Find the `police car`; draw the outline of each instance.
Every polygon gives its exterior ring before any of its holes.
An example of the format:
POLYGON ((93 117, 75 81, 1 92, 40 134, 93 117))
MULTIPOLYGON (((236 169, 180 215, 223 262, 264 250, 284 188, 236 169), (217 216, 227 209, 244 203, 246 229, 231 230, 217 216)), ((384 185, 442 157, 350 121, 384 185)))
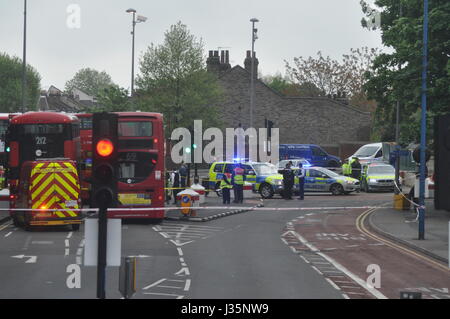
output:
MULTIPOLYGON (((304 188, 305 192, 330 192, 334 195, 349 194, 352 192, 360 190, 360 184, 359 180, 353 178, 340 175, 332 171, 325 168, 319 167, 310 167, 305 169, 305 181, 304 188)), ((298 192, 298 179, 296 179, 295 191, 298 192)))
POLYGON ((365 192, 378 191, 394 191, 395 183, 394 185, 395 175, 395 168, 389 164, 379 163, 373 163, 363 166, 361 179, 362 181, 362 188, 365 192))
POLYGON ((303 168, 310 167, 312 166, 310 162, 304 158, 298 158, 300 159, 295 159, 281 160, 278 164, 279 169, 284 169, 289 162, 292 162, 292 169, 297 169, 299 168, 299 164, 301 163, 303 168))
MULTIPOLYGON (((283 187, 283 176, 279 174, 276 166, 270 163, 252 162, 248 162, 244 163, 239 163, 240 167, 244 169, 244 180, 249 183, 253 184, 253 192, 259 192, 263 198, 271 198, 275 193, 280 194, 283 187)), ((209 172, 209 188, 218 190, 220 187, 220 183, 225 173, 229 177, 238 163, 236 162, 214 162, 211 166, 209 172)), ((218 195, 221 196, 221 192, 217 191, 218 195)))

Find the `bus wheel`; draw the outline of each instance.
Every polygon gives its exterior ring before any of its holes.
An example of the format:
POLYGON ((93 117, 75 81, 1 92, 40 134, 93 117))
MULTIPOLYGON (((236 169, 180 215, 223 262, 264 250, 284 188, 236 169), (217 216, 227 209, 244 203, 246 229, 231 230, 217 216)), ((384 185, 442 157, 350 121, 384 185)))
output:
POLYGON ((72 230, 75 231, 79 231, 80 228, 80 224, 72 224, 71 227, 72 225, 72 230))
POLYGON ((274 193, 274 191, 271 185, 267 184, 262 184, 260 187, 260 193, 262 198, 265 199, 269 199, 273 197, 274 193))
POLYGON ((342 185, 338 184, 333 184, 330 189, 331 193, 334 195, 340 195, 344 193, 344 190, 342 185))

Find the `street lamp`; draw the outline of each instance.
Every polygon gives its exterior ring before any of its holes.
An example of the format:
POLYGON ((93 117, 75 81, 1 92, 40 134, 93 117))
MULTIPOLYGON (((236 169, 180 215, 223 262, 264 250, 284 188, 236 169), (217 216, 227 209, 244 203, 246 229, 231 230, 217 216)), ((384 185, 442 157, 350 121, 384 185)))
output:
POLYGON ((134 59, 135 52, 135 48, 134 50, 135 44, 135 27, 137 23, 145 22, 147 19, 146 17, 138 15, 136 19, 136 14, 137 10, 131 8, 125 11, 128 13, 132 13, 133 14, 132 25, 132 33, 131 31, 132 37, 132 65, 131 86, 131 97, 133 97, 134 93, 134 63, 135 57, 134 59))
POLYGON ((23 55, 22 76, 22 107, 21 112, 24 113, 26 109, 26 32, 27 12, 27 0, 24 0, 24 28, 23 35, 24 33, 23 42, 23 55))
POLYGON ((260 21, 258 19, 254 18, 250 19, 251 23, 252 21, 252 42, 251 63, 251 77, 250 98, 250 126, 248 127, 252 128, 253 126, 253 117, 254 97, 254 60, 255 56, 254 51, 254 45, 255 41, 258 37, 257 36, 257 30, 255 27, 255 23, 260 21))

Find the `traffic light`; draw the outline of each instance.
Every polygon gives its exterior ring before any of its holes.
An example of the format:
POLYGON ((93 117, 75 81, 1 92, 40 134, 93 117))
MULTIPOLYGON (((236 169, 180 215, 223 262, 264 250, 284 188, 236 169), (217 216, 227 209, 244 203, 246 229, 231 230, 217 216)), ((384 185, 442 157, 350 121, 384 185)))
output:
POLYGON ((93 153, 92 176, 91 201, 92 207, 104 208, 115 207, 117 202, 118 150, 118 115, 111 113, 93 113, 93 134, 92 138, 93 146, 93 153))

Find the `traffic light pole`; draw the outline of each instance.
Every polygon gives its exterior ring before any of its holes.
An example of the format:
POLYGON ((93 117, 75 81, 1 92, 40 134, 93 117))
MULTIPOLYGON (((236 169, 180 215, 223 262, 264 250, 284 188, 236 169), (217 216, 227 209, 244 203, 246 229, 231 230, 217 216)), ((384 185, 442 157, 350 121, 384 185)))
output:
POLYGON ((104 207, 100 207, 98 215, 98 224, 99 228, 98 235, 98 250, 97 273, 97 298, 101 299, 105 299, 106 297, 105 289, 106 279, 107 252, 107 209, 104 207))

